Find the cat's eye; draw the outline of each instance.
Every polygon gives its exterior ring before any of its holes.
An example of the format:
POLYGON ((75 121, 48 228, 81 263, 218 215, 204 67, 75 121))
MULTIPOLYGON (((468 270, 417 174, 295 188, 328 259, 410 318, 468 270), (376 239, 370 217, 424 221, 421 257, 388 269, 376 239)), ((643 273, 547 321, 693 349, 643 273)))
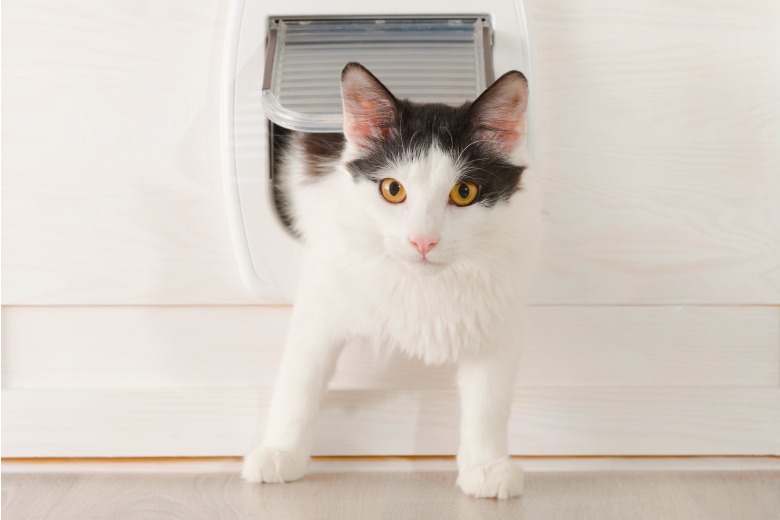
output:
POLYGON ((455 185, 450 192, 450 201, 457 206, 461 207, 470 205, 476 200, 478 193, 478 188, 473 182, 464 181, 455 185))
POLYGON ((392 178, 388 178, 380 181, 380 192, 384 199, 394 204, 403 202, 406 198, 406 192, 402 184, 398 181, 392 178))

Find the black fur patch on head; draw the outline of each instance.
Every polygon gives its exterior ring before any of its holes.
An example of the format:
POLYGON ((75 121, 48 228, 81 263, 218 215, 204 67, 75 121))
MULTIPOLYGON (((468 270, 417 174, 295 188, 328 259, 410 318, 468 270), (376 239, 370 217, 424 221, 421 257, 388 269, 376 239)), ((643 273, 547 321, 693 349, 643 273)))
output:
POLYGON ((472 181, 480 188, 476 203, 489 207, 509 199, 520 188, 520 180, 524 167, 514 165, 489 142, 475 140, 476 129, 469 113, 470 103, 457 107, 441 104, 419 104, 404 100, 398 100, 394 130, 390 136, 372 139, 370 146, 366 148, 361 157, 348 163, 347 167, 356 181, 362 178, 377 182, 383 178, 383 171, 393 164, 407 162, 421 157, 433 146, 450 155, 461 173, 459 181, 472 181))

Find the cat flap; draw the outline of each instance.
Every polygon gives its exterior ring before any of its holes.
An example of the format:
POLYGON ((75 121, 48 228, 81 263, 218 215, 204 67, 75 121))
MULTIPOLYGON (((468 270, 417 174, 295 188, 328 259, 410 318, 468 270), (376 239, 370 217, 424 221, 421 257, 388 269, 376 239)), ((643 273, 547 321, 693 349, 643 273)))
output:
POLYGON ((437 102, 456 105, 475 99, 493 80, 492 45, 492 31, 488 15, 410 17, 406 16, 317 18, 283 17, 270 17, 262 92, 262 97, 266 115, 272 122, 290 129, 308 132, 341 132, 343 127, 340 75, 344 65, 353 61, 361 63, 383 82, 396 97, 419 102, 437 102))

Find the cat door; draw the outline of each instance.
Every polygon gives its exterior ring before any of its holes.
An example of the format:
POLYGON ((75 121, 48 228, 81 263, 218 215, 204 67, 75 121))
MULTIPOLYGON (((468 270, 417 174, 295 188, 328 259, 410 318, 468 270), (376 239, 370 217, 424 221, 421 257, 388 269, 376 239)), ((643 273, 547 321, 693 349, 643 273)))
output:
POLYGON ((476 98, 493 80, 492 45, 492 31, 488 15, 473 16, 316 18, 312 19, 272 18, 269 23, 263 84, 263 100, 266 116, 275 123, 286 128, 307 132, 341 132, 343 115, 340 91, 340 72, 348 62, 357 61, 366 67, 383 82, 396 97, 421 102, 438 102, 457 105, 476 98))
POLYGON ((230 0, 222 59, 220 110, 220 128, 223 182, 229 223, 242 280, 253 296, 265 302, 291 302, 295 293, 300 262, 301 246, 287 231, 275 211, 272 178, 273 133, 281 127, 308 132, 342 132, 340 73, 347 62, 358 61, 374 73, 396 96, 422 102, 443 102, 457 105, 476 98, 493 80, 494 68, 498 74, 514 69, 523 71, 533 85, 527 30, 522 0, 481 0, 478 5, 483 15, 455 15, 474 11, 474 0, 450 0, 438 3, 396 0, 391 4, 349 0, 325 2, 290 0, 283 9, 289 16, 278 17, 273 3, 262 0, 230 0), (361 14, 361 16, 322 16, 332 12, 361 14))

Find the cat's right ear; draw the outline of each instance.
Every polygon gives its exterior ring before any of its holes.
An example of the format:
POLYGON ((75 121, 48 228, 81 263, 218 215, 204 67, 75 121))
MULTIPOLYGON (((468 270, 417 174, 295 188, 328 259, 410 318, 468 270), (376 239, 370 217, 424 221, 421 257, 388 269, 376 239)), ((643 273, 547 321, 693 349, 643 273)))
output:
POLYGON ((474 139, 478 141, 482 141, 493 147, 498 151, 505 154, 511 154, 525 137, 525 123, 528 104, 528 81, 520 71, 510 71, 499 78, 478 97, 469 108, 469 116, 475 128, 474 139))
POLYGON ((362 147, 367 147, 374 141, 391 137, 396 130, 396 121, 398 113, 397 100, 383 84, 363 66, 355 62, 351 62, 346 65, 342 72, 341 79, 341 87, 344 116, 344 134, 348 140, 362 147))

